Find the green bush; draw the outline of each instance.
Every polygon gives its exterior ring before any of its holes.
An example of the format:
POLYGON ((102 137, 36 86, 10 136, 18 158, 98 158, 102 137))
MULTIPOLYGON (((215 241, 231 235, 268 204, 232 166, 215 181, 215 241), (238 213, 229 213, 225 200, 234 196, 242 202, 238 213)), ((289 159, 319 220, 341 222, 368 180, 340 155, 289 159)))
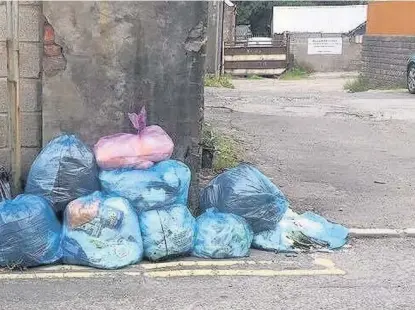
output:
POLYGON ((347 81, 344 86, 344 89, 348 91, 349 92, 355 93, 356 92, 362 92, 367 91, 370 89, 370 85, 369 80, 362 75, 359 75, 358 77, 352 80, 347 81))
POLYGON ((237 142, 233 138, 222 133, 218 133, 208 124, 204 124, 202 132, 202 144, 203 148, 208 149, 212 151, 214 155, 213 160, 213 167, 214 171, 219 173, 226 169, 234 167, 241 161, 241 153, 240 148, 237 142))
POLYGON ((255 75, 255 74, 253 75, 249 75, 248 74, 247 79, 252 80, 260 80, 264 78, 261 76, 255 75))
POLYGON ((297 80, 307 78, 312 72, 311 68, 307 68, 307 66, 303 65, 296 64, 295 66, 289 69, 281 75, 280 79, 285 80, 297 80))
POLYGON ((231 88, 233 89, 234 87, 230 76, 228 75, 214 76, 216 75, 206 75, 204 80, 204 84, 206 87, 231 88))

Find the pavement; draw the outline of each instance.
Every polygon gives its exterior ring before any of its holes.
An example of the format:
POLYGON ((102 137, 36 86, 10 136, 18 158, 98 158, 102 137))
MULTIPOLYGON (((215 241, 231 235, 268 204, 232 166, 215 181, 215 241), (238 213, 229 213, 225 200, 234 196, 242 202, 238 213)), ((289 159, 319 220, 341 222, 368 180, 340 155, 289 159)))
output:
POLYGON ((218 260, 205 260, 188 257, 157 264, 146 262, 122 270, 106 271, 76 266, 52 266, 19 271, 0 270, 0 309, 15 310, 37 309, 48 310, 60 310, 199 309, 215 309, 364 310, 401 310, 414 309, 415 267, 415 238, 404 238, 415 232, 403 228, 414 227, 413 190, 414 153, 411 148, 415 137, 415 97, 401 91, 348 94, 341 89, 345 79, 320 77, 302 81, 277 81, 273 80, 235 81, 236 89, 206 89, 206 119, 221 131, 234 136, 245 150, 245 158, 259 166, 287 195, 296 211, 313 210, 329 218, 352 227, 400 228, 399 238, 353 239, 342 250, 326 253, 307 253, 288 255, 253 250, 250 257, 242 259, 218 260))
POLYGON ((0 291, 1 309, 14 310, 36 309, 49 310, 89 309, 93 310, 168 309, 287 309, 314 310, 318 309, 331 310, 348 309, 375 310, 382 309, 387 310, 412 309, 415 302, 414 288, 415 284, 415 265, 413 261, 415 245, 415 239, 359 239, 351 241, 350 247, 334 253, 301 254, 294 257, 266 252, 253 251, 251 257, 241 260, 196 260, 191 258, 170 262, 166 265, 147 263, 118 271, 106 272, 100 276, 100 271, 85 268, 62 271, 45 268, 22 272, 0 273, 0 291), (40 279, 12 279, 11 275, 26 275, 35 273, 39 274, 40 279), (42 277, 46 273, 52 274, 48 278, 42 277), (229 264, 221 266, 221 262, 229 264))
POLYGON ((333 78, 329 77, 294 81, 281 81, 269 79, 257 80, 234 80, 235 89, 220 89, 208 88, 205 92, 205 119, 221 132, 231 135, 241 142, 245 160, 254 163, 281 188, 291 202, 293 209, 299 211, 312 210, 334 221, 356 228, 389 228, 400 229, 415 227, 415 153, 413 149, 415 138, 415 97, 404 90, 378 91, 359 93, 348 93, 342 90, 347 78, 333 78))

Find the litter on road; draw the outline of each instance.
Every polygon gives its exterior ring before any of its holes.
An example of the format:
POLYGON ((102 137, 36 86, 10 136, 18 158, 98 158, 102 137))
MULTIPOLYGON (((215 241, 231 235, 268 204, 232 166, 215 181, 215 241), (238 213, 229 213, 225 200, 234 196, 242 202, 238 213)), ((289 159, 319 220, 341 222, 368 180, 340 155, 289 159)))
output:
POLYGON ((144 247, 144 256, 151 261, 165 260, 169 258, 173 258, 179 256, 184 256, 191 253, 193 246, 193 242, 195 226, 195 220, 186 205, 169 205, 164 208, 146 211, 140 213, 139 218, 144 247))
POLYGON ((212 208, 211 208, 197 218, 195 238, 193 253, 194 256, 206 258, 233 258, 249 256, 253 235, 252 231, 245 219, 237 215, 229 213, 221 213, 212 208))
POLYGON ((60 216, 68 204, 75 199, 92 193, 100 188, 97 175, 98 171, 93 153, 89 147, 74 135, 62 135, 50 141, 37 157, 34 162, 29 172, 25 193, 42 196, 51 202, 54 209, 60 216))
POLYGON ((129 200, 134 208, 139 212, 147 210, 162 208, 167 205, 181 204, 187 205, 189 187, 190 185, 191 174, 190 170, 185 164, 175 160, 165 160, 147 169, 133 169, 105 170, 101 171, 99 177, 103 191, 109 194, 123 197, 129 200))
POLYGON ((84 265, 98 268, 109 269, 114 269, 123 267, 140 262, 143 256, 143 246, 139 224, 137 215, 127 200, 120 197, 116 197, 106 196, 99 192, 96 192, 91 195, 79 198, 73 201, 67 206, 64 217, 62 246, 63 248, 63 262, 69 264, 84 265))
POLYGON ((162 128, 156 125, 146 126, 146 120, 147 116, 145 107, 143 107, 140 114, 130 113, 129 117, 134 127, 137 131, 137 134, 121 133, 101 138, 96 144, 94 148, 97 162, 101 169, 107 169, 130 168, 145 169, 150 167, 155 163, 170 158, 173 151, 174 145, 172 140, 162 128))
POLYGON ((80 139, 73 135, 63 135, 54 139, 43 149, 31 167, 25 193, 12 200, 7 176, 1 169, 0 177, 0 220, 0 266, 27 267, 56 263, 83 265, 104 269, 116 269, 140 262, 143 257, 151 261, 167 260, 179 256, 193 256, 209 258, 229 258, 249 256, 251 247, 279 252, 293 252, 340 248, 347 242, 348 230, 343 226, 331 223, 322 217, 310 212, 298 215, 289 208, 289 202, 277 186, 252 165, 243 163, 218 175, 200 193, 200 204, 203 212, 196 220, 188 209, 188 195, 192 172, 184 163, 170 159, 173 149, 173 143, 163 129, 157 126, 146 126, 144 108, 139 115, 131 114, 130 119, 138 131, 138 135, 118 134, 100 139, 92 152, 80 139), (58 221, 63 213, 62 224, 58 221))
POLYGON ((54 263, 60 260, 62 256, 62 251, 60 243, 61 239, 61 225, 56 217, 51 205, 45 198, 28 194, 18 196, 12 200, 6 200, 0 203, 0 267, 17 268, 29 267, 54 263))
POLYGON ((283 194, 269 179, 253 166, 248 164, 241 164, 238 166, 228 170, 214 178, 201 193, 200 205, 202 209, 206 210, 210 208, 215 208, 222 212, 232 213, 243 217, 250 225, 255 233, 266 230, 273 229, 287 210, 289 203, 283 194))

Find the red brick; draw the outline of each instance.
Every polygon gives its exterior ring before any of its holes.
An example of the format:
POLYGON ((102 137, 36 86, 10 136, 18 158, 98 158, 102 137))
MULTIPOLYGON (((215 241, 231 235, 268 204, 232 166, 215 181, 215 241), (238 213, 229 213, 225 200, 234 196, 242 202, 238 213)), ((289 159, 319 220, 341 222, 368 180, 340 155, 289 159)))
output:
POLYGON ((55 35, 53 27, 50 24, 46 23, 44 25, 44 45, 50 45, 54 43, 55 39, 55 35))

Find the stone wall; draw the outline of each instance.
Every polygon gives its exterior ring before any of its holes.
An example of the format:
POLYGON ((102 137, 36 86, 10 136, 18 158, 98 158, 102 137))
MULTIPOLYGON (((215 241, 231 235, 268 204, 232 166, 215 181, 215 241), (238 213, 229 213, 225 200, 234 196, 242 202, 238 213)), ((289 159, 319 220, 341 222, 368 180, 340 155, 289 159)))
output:
MULTIPOLYGON (((20 94, 21 116, 22 153, 23 179, 33 159, 38 152, 41 145, 42 133, 42 122, 40 92, 41 94, 40 65, 40 53, 41 49, 40 34, 41 6, 39 2, 35 1, 21 1, 19 4, 19 12, 20 16, 19 21, 20 57, 20 94)), ((7 85, 7 58, 6 41, 7 31, 6 8, 5 1, 0 1, 0 164, 10 167, 10 152, 8 111, 9 107, 7 85)))
POLYGON ((341 34, 311 33, 289 33, 290 43, 289 49, 290 47, 291 60, 298 64, 311 69, 317 72, 355 71, 359 70, 361 66, 361 56, 362 44, 355 43, 354 37, 345 36, 341 34), (308 38, 328 38, 331 37, 343 37, 343 51, 341 55, 308 55, 308 38))
POLYGON ((44 49, 42 89, 43 121, 43 143, 47 143, 53 137, 63 132, 77 132, 83 140, 92 146, 101 136, 122 132, 134 132, 127 115, 128 112, 138 112, 143 105, 147 107, 150 124, 159 124, 168 132, 175 144, 174 158, 184 161, 192 168, 193 176, 191 195, 194 208, 198 202, 197 173, 200 167, 200 137, 203 118, 203 85, 207 13, 207 3, 202 1, 140 2, 97 1, 71 2, 52 1, 43 3, 43 12, 45 19, 45 44, 44 49))
POLYGON ((415 36, 370 36, 368 35, 364 37, 363 44, 362 58, 363 62, 362 73, 369 81, 373 86, 382 87, 386 87, 405 86, 406 82, 406 78, 407 60, 410 55, 415 53, 415 36))
MULTIPOLYGON (((203 118, 203 83, 206 37, 207 3, 199 1, 151 2, 79 1, 69 2, 54 2, 20 1, 20 93, 22 124, 22 149, 23 179, 41 147, 55 136, 63 132, 74 132, 92 146, 101 136, 121 132, 134 132, 127 116, 127 112, 137 112, 145 105, 148 111, 148 123, 162 125, 175 142, 174 158, 184 161, 192 167, 191 201, 196 209, 198 198, 198 171, 200 167, 200 137, 203 118)), ((0 163, 10 168, 10 155, 8 111, 6 29, 6 10, 5 1, 0 1, 0 163)))

